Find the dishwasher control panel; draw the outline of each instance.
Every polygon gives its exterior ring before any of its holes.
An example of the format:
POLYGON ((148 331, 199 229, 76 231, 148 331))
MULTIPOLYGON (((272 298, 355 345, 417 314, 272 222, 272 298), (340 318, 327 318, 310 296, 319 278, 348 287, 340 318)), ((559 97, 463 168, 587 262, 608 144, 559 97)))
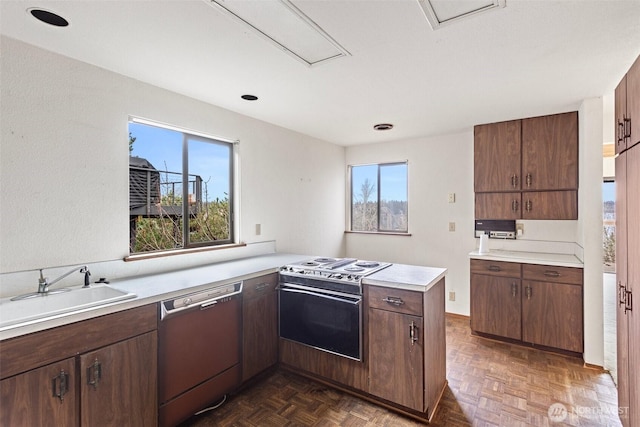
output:
POLYGON ((222 285, 182 296, 161 302, 161 312, 160 316, 161 320, 169 315, 198 305, 203 308, 219 303, 228 301, 234 296, 242 293, 242 281, 235 283, 222 285))

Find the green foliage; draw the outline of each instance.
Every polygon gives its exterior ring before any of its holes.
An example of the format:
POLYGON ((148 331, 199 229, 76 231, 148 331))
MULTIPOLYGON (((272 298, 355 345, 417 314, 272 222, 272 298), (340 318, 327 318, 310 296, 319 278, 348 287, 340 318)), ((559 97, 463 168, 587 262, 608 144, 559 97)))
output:
MULTIPOLYGON (((183 228, 181 216, 170 216, 165 212, 159 217, 150 218, 138 217, 136 224, 134 252, 138 253, 179 248, 183 247, 183 228)), ((191 208, 193 213, 190 218, 189 225, 189 238, 191 243, 198 243, 229 239, 230 233, 230 213, 228 195, 225 198, 203 203, 198 209, 194 204, 191 208)), ((178 197, 173 199, 174 203, 178 197)))
POLYGON ((133 133, 129 132, 129 152, 130 154, 133 150, 133 145, 136 139, 136 137, 132 136, 132 134, 133 133))
POLYGON ((604 227, 603 232, 603 260, 605 264, 615 264, 615 227, 604 227))

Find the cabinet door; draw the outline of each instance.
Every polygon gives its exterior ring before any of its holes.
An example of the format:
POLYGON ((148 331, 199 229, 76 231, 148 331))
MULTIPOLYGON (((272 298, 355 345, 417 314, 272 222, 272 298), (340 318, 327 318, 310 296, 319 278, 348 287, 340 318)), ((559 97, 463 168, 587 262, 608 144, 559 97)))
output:
POLYGON ((542 192, 522 192, 522 218, 540 220, 548 219, 559 220, 576 220, 578 217, 578 212, 577 191, 546 191, 542 192))
POLYGON ((369 392, 374 395, 406 407, 422 412, 424 411, 424 379, 423 356, 424 337, 422 327, 422 317, 415 316, 389 311, 377 309, 369 309, 369 316, 369 392))
POLYGON ((577 112, 566 113, 525 119, 522 120, 522 190, 551 190, 578 189, 578 116, 577 112))
POLYGON ((626 143, 626 148, 632 147, 640 142, 640 55, 628 72, 626 77, 627 81, 626 89, 627 115, 627 134, 630 135, 626 143))
POLYGON ((474 331, 520 340, 521 336, 521 288, 520 279, 487 275, 472 274, 471 278, 470 299, 471 297, 470 317, 471 329, 474 331))
POLYGON ((474 127, 474 192, 482 192, 512 191, 521 189, 521 120, 516 120, 505 122, 479 125, 474 127))
POLYGON ((629 420, 629 426, 640 426, 640 420, 640 367, 640 213, 640 143, 627 150, 626 187, 627 207, 627 286, 628 290, 627 301, 628 309, 626 315, 628 319, 629 335, 629 399, 630 403, 629 420))
POLYGON ((625 138, 625 126, 629 126, 625 122, 627 115, 627 77, 626 74, 615 89, 615 102, 614 106, 615 112, 615 121, 614 125, 615 139, 615 153, 618 154, 625 150, 627 143, 627 138, 625 138))
MULTIPOLYGON (((629 398, 629 336, 628 317, 624 302, 624 292, 627 288, 627 233, 626 178, 627 152, 623 152, 615 160, 616 182, 616 242, 616 298, 618 302, 616 310, 617 336, 617 364, 618 408, 628 408, 630 403, 629 398)), ((620 418, 624 427, 629 427, 629 417, 622 413, 620 418)))
POLYGON ((475 193, 475 219, 520 219, 522 215, 521 193, 475 193))
POLYGON ((251 298, 243 301, 243 381, 247 380, 264 370, 276 364, 278 357, 278 306, 277 293, 272 289, 262 296, 251 298))
POLYGON ((107 426, 128 425, 157 427, 157 335, 154 331, 84 354, 80 356, 80 374, 81 426, 107 426))
POLYGON ((77 426, 77 408, 75 383, 76 379, 74 359, 72 358, 26 372, 0 381, 0 426, 77 426))
POLYGON ((523 280, 522 313, 522 340, 531 343, 581 353, 583 349, 583 311, 582 286, 537 281, 523 280))

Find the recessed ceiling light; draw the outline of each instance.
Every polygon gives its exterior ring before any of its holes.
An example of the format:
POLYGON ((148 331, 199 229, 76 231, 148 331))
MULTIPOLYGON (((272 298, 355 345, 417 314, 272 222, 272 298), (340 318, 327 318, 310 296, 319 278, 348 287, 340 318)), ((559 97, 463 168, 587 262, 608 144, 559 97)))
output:
POLYGON ((64 18, 57 14, 43 9, 37 8, 32 8, 27 10, 31 15, 40 21, 56 27, 65 27, 69 25, 69 22, 64 18))
POLYGON ((373 126, 374 129, 378 131, 382 131, 391 130, 394 126, 393 124, 385 123, 380 123, 382 124, 377 124, 373 126))
POLYGON ((246 94, 244 95, 242 95, 241 98, 248 101, 254 101, 258 100, 258 97, 254 95, 246 94))

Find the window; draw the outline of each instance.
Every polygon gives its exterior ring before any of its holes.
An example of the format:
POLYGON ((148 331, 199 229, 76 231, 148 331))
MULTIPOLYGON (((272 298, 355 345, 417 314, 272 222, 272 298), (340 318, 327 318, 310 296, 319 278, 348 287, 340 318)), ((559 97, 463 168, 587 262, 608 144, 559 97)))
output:
POLYGON ((372 232, 397 232, 404 233, 408 232, 407 211, 408 206, 407 189, 407 162, 397 163, 377 164, 350 166, 351 200, 351 222, 350 227, 351 231, 372 232))
POLYGON ((136 119, 129 121, 129 153, 130 247, 130 253, 139 253, 233 243, 233 143, 191 133, 136 119))
POLYGON ((603 182, 602 192, 603 196, 603 264, 604 272, 609 273, 615 273, 616 262, 615 255, 615 198, 615 183, 613 179, 605 179, 603 182))

